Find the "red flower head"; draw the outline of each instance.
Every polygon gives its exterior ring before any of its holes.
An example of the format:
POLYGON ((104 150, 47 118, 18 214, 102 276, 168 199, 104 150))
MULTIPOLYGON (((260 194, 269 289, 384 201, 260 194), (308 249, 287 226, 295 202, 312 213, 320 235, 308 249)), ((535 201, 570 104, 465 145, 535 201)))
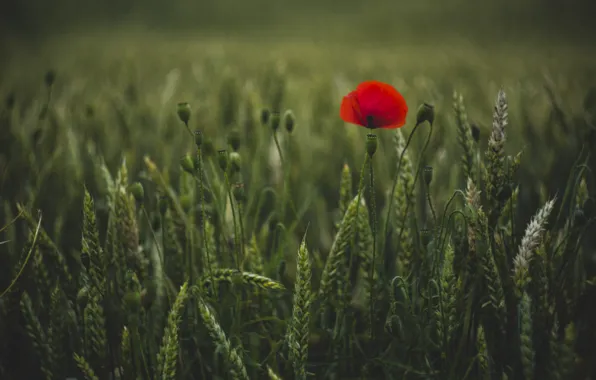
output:
POLYGON ((366 81, 359 84, 355 91, 351 92, 343 98, 340 110, 340 117, 346 122, 359 125, 372 129, 380 128, 387 129, 401 128, 405 123, 408 107, 404 98, 395 88, 388 84, 377 81, 366 81))

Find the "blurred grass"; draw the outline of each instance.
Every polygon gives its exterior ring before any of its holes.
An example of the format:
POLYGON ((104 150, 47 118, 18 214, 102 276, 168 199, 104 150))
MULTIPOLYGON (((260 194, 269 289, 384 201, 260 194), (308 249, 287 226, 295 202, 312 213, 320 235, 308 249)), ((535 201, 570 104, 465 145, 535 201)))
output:
MULTIPOLYGON (((235 125, 256 124, 260 107, 271 107, 271 96, 265 87, 278 70, 285 87, 282 108, 294 109, 299 123, 292 138, 300 157, 293 179, 297 195, 314 189, 325 198, 310 211, 309 220, 320 220, 323 226, 333 225, 325 213, 335 204, 337 176, 344 161, 357 168, 363 149, 364 129, 342 123, 337 112, 341 97, 360 81, 374 78, 393 84, 403 93, 410 106, 406 130, 414 124, 416 106, 424 101, 435 104, 438 116, 432 152, 424 161, 436 165, 437 181, 446 185, 435 190, 441 203, 454 187, 455 163, 460 154, 452 114, 452 93, 456 90, 465 97, 469 118, 480 127, 484 138, 489 134, 495 92, 502 86, 509 96, 511 124, 508 131, 510 155, 525 147, 527 157, 520 176, 533 188, 539 183, 555 191, 566 180, 566 172, 582 142, 584 132, 567 125, 586 116, 584 101, 590 88, 596 86, 596 54, 585 50, 553 45, 528 46, 502 45, 480 47, 469 42, 454 39, 441 44, 372 45, 367 43, 319 44, 272 35, 269 39, 215 37, 208 34, 172 34, 103 31, 84 35, 63 35, 48 39, 41 48, 15 50, 5 68, 0 88, 4 95, 14 90, 19 108, 11 131, 25 141, 39 129, 43 131, 42 147, 29 142, 24 146, 42 161, 56 154, 54 148, 63 149, 56 164, 64 177, 52 181, 57 188, 45 192, 46 201, 38 204, 41 208, 64 212, 72 205, 68 196, 51 201, 55 194, 72 195, 80 193, 83 178, 90 182, 89 173, 77 165, 100 151, 113 169, 126 156, 134 174, 140 169, 140 157, 147 153, 161 165, 176 170, 181 155, 192 148, 174 113, 176 101, 188 101, 194 109, 191 129, 200 128, 217 149, 224 148, 229 126, 223 125, 223 117, 231 117, 235 125), (36 116, 46 97, 41 79, 48 68, 57 71, 57 80, 52 90, 51 117, 40 124, 36 116), (555 92, 556 105, 545 90, 545 83, 555 92), (567 119, 558 121, 556 113, 559 107, 567 119), (226 100, 233 109, 224 110, 226 100), (299 168, 313 168, 307 172, 299 168)), ((395 159, 387 147, 379 161, 378 189, 387 189, 395 159)), ((244 131, 247 139, 253 139, 264 148, 270 143, 268 135, 259 125, 252 125, 256 131, 244 131)), ((9 161, 3 169, 14 175, 19 187, 32 180, 25 175, 15 174, 14 163, 9 161)), ((392 138, 381 132, 381 146, 385 148, 392 138)), ((15 186, 4 179, 1 192, 15 186)), ((321 239, 329 244, 329 235, 321 239)))
MULTIPOLYGON (((286 225, 295 225, 283 251, 291 272, 297 246, 309 225, 308 247, 311 251, 329 252, 338 216, 339 176, 345 162, 356 172, 362 163, 366 130, 340 121, 338 111, 341 98, 362 80, 375 79, 393 84, 405 97, 411 109, 403 132, 409 133, 415 122, 416 107, 423 102, 435 104, 437 114, 431 144, 421 163, 435 167, 431 193, 437 210, 441 210, 455 189, 463 189, 459 166, 461 154, 452 107, 454 90, 463 95, 469 119, 481 129, 481 151, 485 151, 496 93, 503 87, 509 100, 508 155, 525 149, 518 179, 520 186, 517 234, 521 234, 530 217, 551 195, 562 192, 581 146, 593 150, 595 141, 586 140, 596 120, 596 53, 560 44, 520 42, 514 45, 505 42, 483 45, 453 37, 431 42, 372 43, 365 39, 331 44, 332 37, 318 41, 279 34, 222 37, 222 33, 160 33, 101 29, 80 35, 55 35, 33 45, 16 44, 3 65, 0 92, 4 100, 14 94, 15 106, 10 110, 4 104, 0 129, 0 196, 5 208, 15 214, 16 201, 43 211, 43 224, 73 263, 80 258, 82 189, 85 184, 97 201, 99 220, 105 222, 107 188, 98 168, 102 157, 113 174, 125 157, 131 181, 140 180, 146 188, 148 207, 154 210, 156 189, 146 178, 142 157, 149 155, 172 183, 178 183, 181 157, 195 148, 175 113, 177 102, 190 102, 193 112, 189 128, 201 130, 213 153, 226 147, 226 137, 234 127, 241 131, 242 176, 249 197, 254 203, 267 186, 280 187, 280 171, 270 130, 259 124, 261 108, 293 109, 297 123, 292 136, 280 131, 283 147, 291 140, 290 196, 302 214, 287 216, 286 225), (42 80, 49 69, 57 77, 49 92, 42 80), (45 117, 39 117, 50 97, 45 117)), ((378 210, 383 208, 397 162, 390 131, 378 131, 379 150, 374 159, 378 210)), ((261 214, 247 216, 247 237, 267 223, 275 201, 267 197, 261 214)), ((25 242, 23 229, 9 244, 0 245, 0 250, 10 250, 14 261, 25 242)), ((415 136, 411 156, 418 160, 426 131, 415 136)), ((11 213, 1 213, 0 225, 4 225, 11 213)), ((593 194, 594 178, 588 174, 588 186, 593 194)), ((593 238, 587 246, 593 251, 593 238)))

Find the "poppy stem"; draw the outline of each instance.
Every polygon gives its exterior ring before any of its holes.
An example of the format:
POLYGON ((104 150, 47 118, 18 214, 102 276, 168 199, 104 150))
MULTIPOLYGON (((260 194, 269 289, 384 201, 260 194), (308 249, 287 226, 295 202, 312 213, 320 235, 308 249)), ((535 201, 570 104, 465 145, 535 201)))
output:
POLYGON ((372 255, 370 273, 370 306, 370 314, 371 322, 370 329, 371 339, 374 340, 374 288, 375 280, 374 276, 376 267, 376 262, 375 258, 376 254, 376 245, 377 241, 376 226, 376 202, 375 198, 374 177, 374 168, 373 161, 371 156, 369 161, 370 169, 370 190, 371 202, 372 224, 372 234, 373 240, 372 255))

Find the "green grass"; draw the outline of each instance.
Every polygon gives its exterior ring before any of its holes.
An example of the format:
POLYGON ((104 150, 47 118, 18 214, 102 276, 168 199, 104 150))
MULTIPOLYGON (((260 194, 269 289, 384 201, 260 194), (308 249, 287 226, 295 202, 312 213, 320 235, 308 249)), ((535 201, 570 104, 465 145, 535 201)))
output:
POLYGON ((593 301, 593 186, 596 56, 588 51, 552 45, 480 46, 449 38, 442 44, 315 44, 283 37, 258 40, 199 35, 122 33, 119 37, 99 32, 93 35, 55 37, 33 51, 18 48, 4 66, 0 94, 16 103, 0 107, 0 193, 3 204, 0 291, 12 285, 0 302, 0 338, 7 343, 0 356, 0 378, 106 378, 143 379, 278 378, 497 379, 582 379, 595 368, 590 361, 593 311, 580 307, 593 301), (340 121, 340 98, 368 78, 390 82, 405 96, 410 109, 405 126, 398 131, 377 130, 378 149, 372 158, 375 179, 371 189, 368 164, 363 171, 367 130, 340 121), (417 107, 425 101, 435 106, 435 122, 416 125, 417 107), (279 130, 262 123, 262 110, 280 111, 279 130), (176 113, 179 102, 188 102, 192 112, 187 128, 176 113), (284 113, 290 109, 295 117, 293 132, 286 131, 284 113), (56 74, 52 85, 42 83, 49 68, 56 74), (507 119, 504 142, 495 133, 507 119), (241 143, 235 153, 229 144, 231 135, 241 143), (413 138, 398 165, 405 143, 416 128, 413 138), (28 357, 32 361, 19 366, 16 357, 28 357), (196 130, 201 131, 201 145, 194 144, 196 130), (480 133, 478 142, 473 139, 472 123, 480 133))

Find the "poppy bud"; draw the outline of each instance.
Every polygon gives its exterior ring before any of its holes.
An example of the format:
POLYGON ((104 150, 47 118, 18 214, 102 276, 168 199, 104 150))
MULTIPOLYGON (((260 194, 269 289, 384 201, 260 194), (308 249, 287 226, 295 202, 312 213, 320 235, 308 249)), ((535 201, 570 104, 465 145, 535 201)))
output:
POLYGON ((235 173, 239 171, 241 166, 241 157, 239 153, 237 152, 231 152, 229 155, 229 159, 230 167, 233 173, 235 173))
POLYGON ((55 81, 56 75, 54 71, 52 70, 48 70, 45 75, 44 78, 45 83, 47 87, 52 87, 55 81))
POLYGON ((235 198, 238 203, 241 203, 245 201, 245 197, 244 184, 242 183, 236 183, 234 187, 233 194, 235 198))
POLYGON ((200 148, 203 142, 203 136, 201 131, 198 130, 194 132, 195 144, 198 147, 196 148, 200 148))
POLYGON ((177 104, 177 114, 179 118, 184 124, 188 126, 188 124, 191 114, 191 109, 189 103, 185 102, 181 102, 177 104))
POLYGON ((266 126, 267 125, 268 125, 270 117, 270 113, 269 109, 265 108, 263 109, 262 109, 260 118, 262 125, 266 126))
POLYGON ((430 123, 432 125, 434 121, 435 113, 434 106, 425 102, 418 109, 416 119, 416 124, 418 125, 426 121, 430 123))
POLYGON ((369 133, 368 135, 367 133, 366 146, 367 152, 370 158, 371 157, 372 158, 375 153, 377 149, 378 141, 377 142, 377 137, 375 134, 369 133))
POLYGON ((168 206, 168 200, 166 196, 160 196, 158 201, 158 205, 160 212, 162 216, 167 212, 168 206))
POLYGON ((190 174, 194 174, 195 166, 192 157, 188 154, 181 159, 181 165, 184 170, 188 173, 190 174))
POLYGON ((426 185, 428 187, 432 181, 433 177, 433 167, 431 166, 425 166, 423 172, 423 178, 426 185))
POLYGON ((144 199, 144 189, 141 183, 137 182, 135 182, 129 186, 129 191, 133 196, 138 203, 143 203, 144 199))
POLYGON ((225 150, 219 150, 218 153, 218 161, 220 168, 224 171, 226 171, 228 166, 228 152, 225 150))
POLYGON ((287 110, 284 115, 284 122, 286 130, 291 134, 293 130, 295 125, 295 118, 293 113, 291 110, 287 110))
POLYGON ((234 129, 228 134, 228 138, 227 140, 233 151, 237 151, 239 149, 240 145, 240 134, 238 130, 234 129))
POLYGON ((480 139, 480 128, 474 123, 472 123, 471 126, 471 133, 473 138, 476 143, 478 143, 480 139))
POLYGON ((280 123, 280 117, 279 112, 272 112, 270 116, 270 125, 273 131, 277 131, 279 129, 280 123))

